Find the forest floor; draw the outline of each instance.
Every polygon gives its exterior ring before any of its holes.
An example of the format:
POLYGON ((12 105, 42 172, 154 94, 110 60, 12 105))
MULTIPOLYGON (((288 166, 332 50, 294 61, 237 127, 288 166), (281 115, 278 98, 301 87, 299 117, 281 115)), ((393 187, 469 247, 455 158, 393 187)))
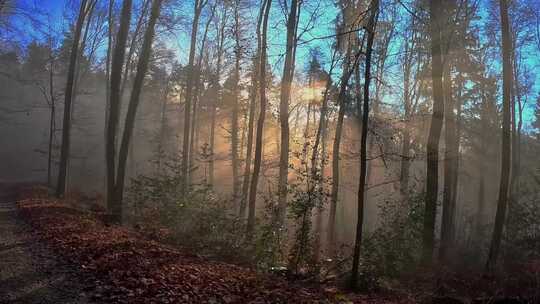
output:
MULTIPOLYGON (((347 292, 331 284, 318 284, 288 280, 282 276, 261 274, 252 269, 203 257, 188 249, 172 247, 158 241, 158 237, 123 227, 106 225, 103 220, 104 213, 93 210, 92 202, 85 202, 79 198, 68 200, 49 199, 47 188, 30 185, 8 185, 0 183, 0 304, 7 303, 82 303, 193 303, 228 303, 347 303, 377 304, 442 303, 539 303, 540 293, 532 289, 533 298, 506 297, 501 295, 517 293, 499 291, 500 284, 492 280, 477 279, 472 275, 463 278, 451 277, 440 285, 455 289, 451 297, 435 297, 433 290, 433 277, 411 277, 401 292, 386 290, 369 295, 347 292)), ((517 281, 512 284, 520 289, 525 288, 517 281)))
POLYGON ((171 247, 151 239, 148 235, 122 227, 105 225, 101 219, 102 214, 79 208, 72 203, 48 198, 44 188, 38 191, 28 186, 15 188, 0 184, 0 303, 194 303, 386 303, 416 303, 409 298, 395 295, 363 295, 344 292, 335 287, 290 281, 275 275, 263 275, 251 269, 202 257, 189 251, 171 247))
POLYGON ((29 303, 57 304, 70 303, 89 303, 84 291, 85 287, 78 279, 78 272, 74 266, 64 261, 41 242, 37 241, 37 236, 31 233, 31 228, 17 216, 16 195, 16 189, 12 185, 0 184, 0 303, 18 303, 22 304, 29 303))

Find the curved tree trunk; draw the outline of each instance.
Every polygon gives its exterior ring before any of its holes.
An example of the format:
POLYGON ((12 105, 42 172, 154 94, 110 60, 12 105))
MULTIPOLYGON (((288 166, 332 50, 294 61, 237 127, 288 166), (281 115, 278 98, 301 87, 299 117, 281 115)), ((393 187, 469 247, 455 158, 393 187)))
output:
POLYGON ((443 72, 442 53, 440 22, 441 14, 441 0, 430 0, 430 26, 431 46, 432 68, 433 98, 433 109, 427 144, 427 166, 425 204, 423 230, 422 253, 422 261, 425 265, 430 266, 432 262, 434 248, 435 228, 436 213, 438 194, 439 181, 438 177, 439 165, 439 144, 444 114, 444 101, 442 77, 443 72))

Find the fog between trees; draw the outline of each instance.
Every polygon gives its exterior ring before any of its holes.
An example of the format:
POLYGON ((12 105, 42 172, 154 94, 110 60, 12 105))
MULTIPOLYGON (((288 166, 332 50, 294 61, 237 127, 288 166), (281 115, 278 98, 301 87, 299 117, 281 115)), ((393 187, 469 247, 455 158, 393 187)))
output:
POLYGON ((68 1, 35 6, 28 1, 0 1, 0 160, 0 180, 44 182, 61 198, 81 193, 105 207, 113 223, 130 225, 151 220, 174 231, 180 244, 187 234, 210 246, 247 249, 251 261, 262 268, 284 266, 297 274, 339 261, 353 265, 351 284, 365 284, 366 272, 388 277, 407 271, 411 265, 457 265, 487 272, 507 263, 510 257, 525 260, 539 257, 540 202, 540 81, 538 74, 540 47, 540 7, 536 1, 521 0, 479 1, 400 1, 204 0, 68 1))

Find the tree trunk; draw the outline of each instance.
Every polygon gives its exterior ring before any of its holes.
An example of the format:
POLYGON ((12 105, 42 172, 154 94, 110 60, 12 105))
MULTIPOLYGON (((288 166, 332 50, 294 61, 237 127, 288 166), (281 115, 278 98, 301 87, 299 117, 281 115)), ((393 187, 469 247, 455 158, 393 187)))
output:
POLYGON ((137 20, 136 26, 132 35, 131 40, 129 46, 128 53, 127 57, 125 61, 126 63, 126 67, 123 72, 121 88, 120 93, 121 98, 123 98, 125 90, 128 80, 128 73, 130 69, 132 59, 134 54, 136 53, 137 39, 144 23, 144 16, 145 16, 149 6, 150 0, 144 0, 139 17, 137 20))
POLYGON ((511 48, 508 9, 508 5, 507 0, 499 0, 500 6, 502 37, 503 76, 503 110, 501 160, 501 175, 498 201, 493 233, 488 258, 486 264, 486 271, 493 271, 497 261, 504 226, 509 190, 509 175, 511 158, 510 137, 511 133, 510 126, 511 98, 512 78, 511 55, 510 46, 511 48))
POLYGON ((227 15, 225 10, 222 16, 221 24, 218 30, 217 36, 219 37, 218 40, 217 63, 216 72, 216 80, 214 85, 216 90, 216 95, 217 95, 212 104, 211 115, 210 143, 209 183, 212 188, 214 185, 214 176, 215 154, 215 130, 216 124, 217 106, 218 100, 221 105, 221 100, 222 98, 220 81, 221 75, 222 63, 224 46, 225 36, 225 28, 227 15))
POLYGON ((152 2, 151 13, 145 33, 142 46, 132 90, 128 106, 121 144, 119 154, 119 160, 117 178, 115 188, 115 201, 117 208, 114 210, 118 213, 113 214, 113 218, 121 224, 122 218, 122 204, 124 188, 126 165, 129 144, 132 134, 135 121, 136 113, 140 98, 145 76, 148 69, 153 40, 155 32, 155 25, 159 16, 162 0, 155 0, 152 2))
POLYGON ((244 220, 246 209, 246 205, 248 197, 250 176, 253 145, 253 133, 255 116, 258 81, 260 66, 259 67, 260 57, 260 48, 261 42, 260 31, 260 27, 262 20, 261 11, 259 14, 257 28, 257 48, 253 68, 251 81, 252 85, 250 95, 249 113, 248 122, 247 138, 246 157, 244 172, 244 176, 242 188, 242 197, 240 203, 239 217, 244 220))
POLYGON ((287 193, 289 158, 289 103, 294 72, 295 64, 294 56, 296 45, 297 13, 300 3, 298 0, 292 0, 291 2, 289 14, 287 22, 287 38, 285 59, 281 84, 279 115, 280 126, 281 130, 280 145, 279 180, 278 181, 278 225, 283 225, 285 219, 287 204, 287 193))
POLYGON ((193 100, 192 122, 190 132, 190 138, 188 162, 188 168, 190 168, 187 180, 190 185, 192 182, 192 176, 197 166, 194 165, 194 161, 199 152, 198 133, 199 133, 198 118, 202 92, 201 87, 203 85, 201 77, 202 67, 202 63, 207 40, 209 27, 216 11, 217 3, 215 3, 211 9, 211 14, 206 22, 197 60, 194 82, 195 89, 193 93, 193 100))
POLYGON ((513 62, 512 66, 513 70, 513 89, 511 109, 512 134, 511 153, 511 160, 512 164, 509 193, 510 207, 510 212, 512 212, 512 208, 519 200, 519 188, 520 166, 520 155, 522 119, 522 104, 521 100, 522 96, 519 81, 518 59, 516 57, 515 42, 512 40, 512 54, 513 62))
POLYGON ((62 139, 58 180, 56 192, 56 196, 60 198, 64 196, 66 189, 66 181, 68 162, 70 147, 71 114, 71 108, 74 91, 74 87, 77 61, 79 50, 79 42, 85 18, 87 0, 82 0, 81 3, 75 29, 74 37, 71 49, 69 66, 68 70, 66 87, 65 91, 64 112, 63 116, 62 139))
POLYGON ((360 148, 360 173, 358 193, 357 219, 355 243, 353 253, 352 269, 350 285, 353 288, 357 287, 360 258, 360 254, 363 232, 363 223, 365 199, 367 167, 367 140, 368 134, 369 104, 370 100, 369 89, 371 78, 371 60, 376 26, 379 7, 379 0, 372 0, 370 7, 371 12, 369 21, 367 27, 368 34, 365 64, 365 77, 363 102, 361 139, 360 148))
MULTIPOLYGON (((413 40, 411 44, 407 43, 405 44, 403 68, 404 94, 403 93, 404 105, 404 113, 402 139, 400 173, 400 191, 401 195, 405 200, 408 198, 409 190, 409 180, 411 160, 410 154, 411 144, 411 123, 413 111, 413 96, 412 92, 416 90, 417 78, 411 89, 411 77, 414 77, 412 73, 414 54, 413 52, 416 33, 412 32, 411 34, 408 34, 407 39, 413 40)), ((410 27, 414 29, 415 22, 415 18, 411 16, 411 23, 410 27)))
POLYGON ((451 215, 451 221, 450 239, 452 243, 456 237, 456 218, 458 191, 459 166, 460 164, 460 146, 462 130, 462 123, 463 99, 462 95, 463 89, 463 82, 461 78, 458 84, 458 92, 456 102, 455 128, 455 136, 453 146, 452 144, 454 159, 452 165, 453 177, 451 185, 452 189, 451 193, 452 193, 450 205, 451 215))
MULTIPOLYGON (((332 57, 330 68, 328 73, 328 77, 323 95, 319 121, 312 150, 311 159, 311 170, 309 178, 310 186, 309 193, 313 193, 313 192, 317 186, 324 187, 324 169, 325 165, 324 156, 327 133, 328 117, 327 119, 328 105, 328 95, 332 85, 332 74, 336 64, 336 60, 337 50, 334 50, 332 57), (317 177, 318 156, 319 150, 319 146, 322 146, 322 152, 320 170, 320 178, 317 177)), ((314 261, 318 261, 321 247, 322 221, 322 212, 323 206, 318 206, 316 217, 316 228, 314 249, 315 253, 314 261)), ((329 248, 330 253, 331 248, 329 248)))
MULTIPOLYGON (((485 111, 482 111, 482 134, 480 137, 480 150, 478 155, 482 156, 478 161, 479 170, 478 171, 479 175, 478 198, 478 203, 476 215, 475 228, 475 240, 479 243, 484 240, 483 233, 484 222, 485 196, 485 174, 484 155, 486 155, 486 143, 485 136, 487 133, 487 125, 485 119, 487 119, 485 111)), ((483 102, 482 108, 486 107, 483 100, 483 102)))
POLYGON ((411 139, 409 127, 406 122, 403 131, 403 136, 401 154, 400 177, 400 192, 403 197, 407 197, 409 185, 410 159, 409 153, 411 145, 411 139))
POLYGON ((50 106, 50 111, 49 134, 48 148, 47 165, 47 183, 48 187, 52 188, 52 156, 53 150, 54 136, 56 125, 55 123, 56 119, 56 101, 54 93, 54 59, 51 51, 49 60, 50 64, 49 77, 49 84, 50 106))
POLYGON ((235 42, 235 49, 234 47, 235 58, 233 95, 234 93, 231 123, 231 145, 233 188, 232 196, 235 203, 236 203, 239 196, 240 189, 239 172, 239 159, 238 154, 239 146, 239 108, 240 90, 239 86, 240 76, 241 47, 240 43, 241 37, 240 31, 239 0, 235 0, 235 18, 234 30, 235 42))
POLYGON ((422 261, 427 266, 431 266, 434 248, 435 226, 439 180, 438 182, 439 160, 439 144, 444 114, 444 100, 442 79, 443 69, 441 39, 441 33, 439 21, 441 17, 441 0, 430 0, 430 26, 431 46, 432 68, 433 98, 433 110, 427 145, 427 165, 426 186, 424 220, 423 226, 422 261))
POLYGON ((182 194, 185 195, 188 191, 189 184, 188 183, 188 178, 190 169, 189 164, 190 138, 191 116, 191 105, 193 96, 194 74, 194 69, 196 46, 200 14, 205 3, 200 0, 195 0, 194 7, 194 17, 192 25, 190 49, 187 70, 186 92, 184 112, 183 148, 182 151, 182 175, 183 180, 182 185, 182 194))
MULTIPOLYGON (((108 128, 109 120, 110 98, 110 82, 111 64, 111 60, 113 49, 113 33, 114 31, 113 16, 114 0, 110 0, 108 7, 108 39, 106 59, 106 97, 105 112, 104 135, 104 146, 107 147, 108 128)), ((107 149, 106 147, 104 150, 104 159, 107 160, 108 156, 107 149)), ((107 177, 104 183, 104 192, 107 193, 107 177)))
POLYGON ((115 186, 117 182, 116 175, 116 166, 115 162, 116 156, 116 145, 120 112, 121 90, 121 81, 122 71, 124 63, 125 51, 131 16, 132 4, 132 0, 125 0, 123 3, 120 22, 111 64, 110 87, 110 95, 109 100, 110 106, 109 111, 106 147, 107 189, 107 207, 113 222, 119 222, 121 218, 115 218, 121 213, 121 207, 115 196, 115 186))
POLYGON ((263 0, 263 3, 261 7, 262 16, 263 16, 261 37, 259 73, 259 87, 260 109, 259 117, 257 123, 257 128, 255 140, 255 145, 254 166, 250 186, 248 205, 249 210, 246 233, 246 237, 249 241, 252 239, 255 226, 255 215, 257 187, 262 161, 263 135, 264 124, 266 112, 266 68, 267 46, 267 34, 269 14, 271 6, 272 0, 263 0))
POLYGON ((167 78, 163 94, 161 97, 161 106, 160 121, 159 136, 158 151, 158 155, 157 174, 161 174, 163 159, 166 147, 166 139, 167 117, 167 104, 169 92, 170 78, 167 78))
MULTIPOLYGON (((196 129, 198 126, 197 121, 198 123, 199 98, 198 93, 197 94, 198 89, 196 87, 193 95, 192 104, 192 112, 190 132, 189 141, 188 168, 190 168, 188 173, 187 178, 188 185, 191 185, 193 180, 193 176, 197 168, 194 163, 195 155, 198 151, 197 152, 196 133, 196 129)), ((195 73, 198 74, 198 72, 195 73)))
POLYGON ((455 104, 452 92, 451 65, 447 56, 444 75, 445 95, 445 118, 444 123, 445 132, 444 136, 445 144, 444 171, 443 198, 441 234, 441 242, 439 250, 439 260, 444 263, 447 258, 447 254, 452 242, 453 219, 454 217, 452 205, 455 187, 453 185, 456 172, 454 172, 455 166, 454 165, 457 155, 455 155, 456 135, 456 124, 454 112, 455 104))
POLYGON ((336 214, 338 199, 340 174, 339 171, 339 160, 341 139, 346 103, 346 93, 348 82, 352 73, 351 64, 351 49, 348 45, 346 55, 345 62, 342 73, 341 80, 340 89, 337 101, 339 106, 337 121, 336 123, 332 154, 332 185, 330 199, 330 207, 328 223, 328 245, 331 250, 330 255, 333 256, 334 245, 335 241, 335 228, 336 214))
MULTIPOLYGON (((71 105, 71 120, 73 121, 75 110, 78 88, 79 83, 88 70, 88 67, 81 76, 81 70, 80 63, 84 57, 84 52, 86 48, 86 43, 88 39, 89 30, 93 15, 95 6, 98 1, 90 0, 85 8, 85 23, 83 26, 84 30, 81 32, 82 36, 79 43, 80 44, 78 53, 78 57, 76 61, 75 76, 74 75, 73 93, 71 105)), ((69 183, 69 177, 68 175, 66 182, 67 186, 69 183)), ((69 163, 68 159, 68 166, 67 171, 69 176, 69 163)))

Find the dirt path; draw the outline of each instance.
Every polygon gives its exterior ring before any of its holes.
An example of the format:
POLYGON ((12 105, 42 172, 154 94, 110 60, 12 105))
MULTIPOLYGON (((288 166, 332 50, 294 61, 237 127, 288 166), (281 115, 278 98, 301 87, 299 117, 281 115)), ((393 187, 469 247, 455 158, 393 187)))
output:
POLYGON ((19 304, 32 303, 48 304, 79 303, 90 303, 83 291, 84 287, 80 282, 74 269, 61 261, 29 232, 27 227, 17 216, 14 187, 9 185, 0 184, 0 303, 15 303, 19 304))

